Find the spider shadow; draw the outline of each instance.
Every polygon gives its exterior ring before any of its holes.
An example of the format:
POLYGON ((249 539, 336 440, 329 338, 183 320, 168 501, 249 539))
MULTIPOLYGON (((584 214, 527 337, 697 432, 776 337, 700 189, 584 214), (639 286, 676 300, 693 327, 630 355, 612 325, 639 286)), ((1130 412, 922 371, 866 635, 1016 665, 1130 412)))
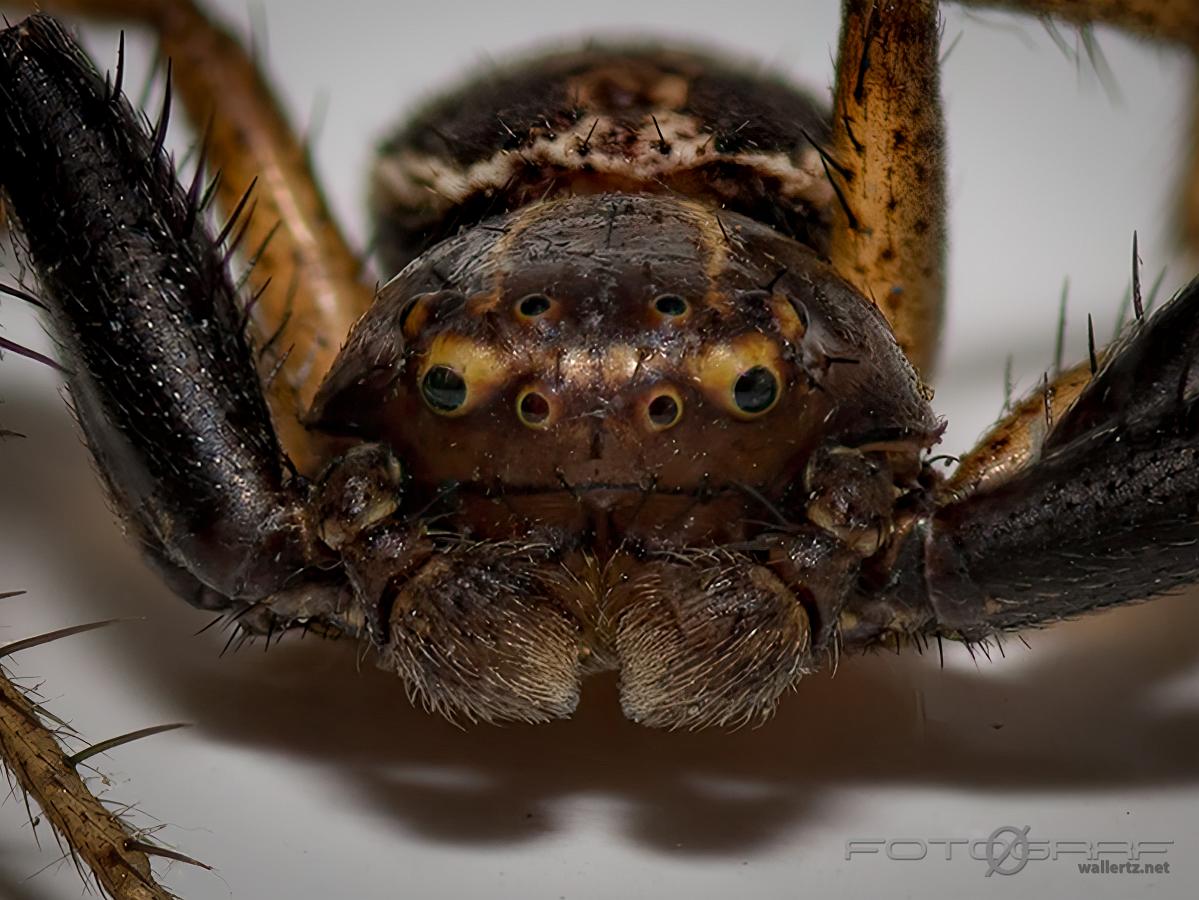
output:
POLYGON ((1199 661, 1199 594, 1166 598, 1030 636, 1035 652, 1011 640, 993 666, 962 667, 959 647, 942 670, 935 654, 844 658, 838 674, 810 676, 765 727, 731 733, 662 733, 635 726, 622 719, 612 678, 590 682, 576 717, 546 726, 460 729, 410 706, 395 678, 359 662, 352 642, 290 638, 266 654, 248 650, 218 659, 223 637, 193 635, 209 618, 170 598, 124 542, 106 509, 66 414, 43 400, 9 395, 4 410, 7 424, 34 437, 1 445, 0 495, 32 544, 50 538, 69 551, 67 617, 81 621, 109 614, 145 617, 148 625, 107 630, 100 638, 136 683, 156 690, 177 714, 196 723, 209 738, 326 766, 360 805, 386 814, 402 829, 432 840, 457 844, 499 844, 529 840, 561 829, 566 802, 583 795, 617 800, 625 811, 625 837, 656 852, 732 855, 768 845, 805 822, 821 819, 847 789, 869 785, 942 787, 987 792, 1021 790, 1092 791, 1199 781, 1199 708, 1169 703, 1165 691, 1199 661))

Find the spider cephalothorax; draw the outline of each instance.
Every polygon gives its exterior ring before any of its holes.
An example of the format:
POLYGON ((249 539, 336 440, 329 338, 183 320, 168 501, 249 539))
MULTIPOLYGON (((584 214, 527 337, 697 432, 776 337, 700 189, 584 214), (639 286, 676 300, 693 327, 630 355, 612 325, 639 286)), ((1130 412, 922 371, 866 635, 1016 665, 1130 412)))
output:
POLYGON ((427 503, 449 483, 472 534, 502 539, 556 531, 570 545, 608 559, 619 545, 649 547, 742 541, 754 536, 777 507, 800 517, 808 498, 800 484, 817 446, 888 445, 875 456, 901 480, 911 480, 937 426, 906 360, 895 346, 881 316, 808 249, 744 218, 671 197, 597 195, 539 204, 440 244, 387 286, 353 333, 316 400, 313 427, 386 443, 404 460, 416 501, 427 503))
MULTIPOLYGON (((185 192, 162 148, 165 123, 147 135, 113 80, 102 80, 55 21, 38 15, 0 34, 0 178, 62 346, 81 424, 119 507, 170 584, 196 605, 230 612, 248 631, 317 626, 362 637, 428 706, 465 718, 541 720, 570 713, 588 671, 618 668, 625 713, 647 724, 694 727, 756 720, 826 654, 932 636, 970 640, 1161 592, 1199 575, 1192 552, 1199 496, 1194 377, 1199 294, 1194 289, 1044 390, 1048 402, 1018 404, 949 481, 934 474, 926 455, 941 433, 927 390, 941 318, 944 217, 936 3, 846 3, 833 113, 772 78, 688 50, 598 48, 537 58, 435 100, 384 144, 374 177, 382 259, 401 272, 374 295, 358 283, 353 258, 330 223, 301 151, 239 48, 183 0, 148 15, 179 60, 175 84, 194 113, 219 94, 205 145, 225 174, 207 193, 200 173, 185 192), (203 215, 210 192, 233 214, 215 239, 203 215), (226 270, 238 250, 254 262, 243 299, 226 270), (250 217, 245 184, 261 172, 250 217), (224 65, 195 66, 206 53, 224 65)), ((1097 5, 1088 12, 1155 35, 1199 25, 1183 3, 1097 5)))
MULTIPOLYGON (((405 466, 404 503, 447 516, 442 527, 475 538, 537 548, 527 577, 544 582, 546 566, 562 568, 535 606, 559 610, 569 621, 562 657, 615 661, 643 695, 666 688, 670 674, 639 678, 633 670, 661 660, 663 629, 690 623, 652 598, 669 593, 682 605, 719 602, 693 581, 718 573, 739 591, 727 634, 676 637, 669 653, 677 674, 725 664, 740 677, 724 687, 708 679, 723 708, 707 710, 697 697, 681 709, 703 710, 701 717, 756 715, 762 702, 753 673, 775 643, 793 657, 792 678, 832 636, 826 626, 813 649, 791 632, 810 629, 803 603, 765 567, 770 542, 755 543, 782 523, 813 521, 845 545, 844 570, 882 547, 898 511, 920 496, 920 455, 938 430, 912 369, 891 339, 883 318, 808 249, 748 219, 677 198, 602 195, 538 204, 440 244, 387 286, 355 329, 315 402, 313 428, 387 445, 405 466)), ((533 644, 549 643, 559 621, 529 612, 509 621, 533 644)), ((399 589, 391 619, 397 646, 410 648, 405 617, 413 612, 410 587, 399 589)), ((496 635, 497 623, 455 623, 447 612, 446 630, 496 635)), ((444 689, 446 675, 416 678, 427 697, 444 689)), ((652 710, 629 707, 640 719, 670 716, 659 698, 652 710)), ((573 699, 576 666, 565 670, 573 699)), ((766 696, 783 686, 771 676, 766 696)), ((694 618, 712 629, 712 613, 694 618)))

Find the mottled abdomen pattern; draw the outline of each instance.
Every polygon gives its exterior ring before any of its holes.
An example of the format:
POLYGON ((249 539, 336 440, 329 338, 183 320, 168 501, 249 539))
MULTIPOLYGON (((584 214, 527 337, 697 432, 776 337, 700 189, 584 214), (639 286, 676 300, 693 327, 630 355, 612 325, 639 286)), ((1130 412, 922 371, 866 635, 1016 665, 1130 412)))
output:
POLYGON ((538 56, 513 67, 489 71, 432 101, 384 144, 374 174, 373 200, 380 254, 390 273, 397 271, 430 246, 491 216, 554 197, 611 192, 676 193, 742 213, 824 253, 828 210, 834 196, 814 142, 823 142, 828 132, 826 112, 810 97, 780 79, 718 58, 688 51, 593 47, 579 51, 538 56))

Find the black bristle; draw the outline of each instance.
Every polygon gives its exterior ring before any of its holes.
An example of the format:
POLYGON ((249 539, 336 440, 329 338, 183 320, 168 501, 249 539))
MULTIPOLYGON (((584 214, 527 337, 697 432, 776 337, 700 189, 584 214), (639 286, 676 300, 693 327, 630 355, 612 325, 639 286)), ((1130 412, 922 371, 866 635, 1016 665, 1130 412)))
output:
POLYGON ((870 66, 869 58, 871 45, 876 38, 881 26, 875 5, 871 4, 863 30, 862 52, 860 57, 853 95, 856 103, 861 104, 864 95, 866 75, 870 66))
POLYGON ((115 623, 129 620, 125 619, 108 619, 59 629, 8 643, 0 647, 0 658, 7 657, 19 652, 79 634, 102 628, 115 623))
POLYGON ((250 206, 233 238, 226 244, 222 261, 226 266, 234 256, 243 240, 252 221, 257 205, 257 199, 250 206))
POLYGON ((859 220, 850 207, 841 186, 833 176, 828 162, 822 155, 821 162, 827 179, 834 192, 836 198, 847 219, 847 225, 851 231, 859 231, 859 220))
POLYGON ((161 112, 152 134, 150 156, 155 158, 163 149, 167 134, 170 119, 172 100, 172 61, 168 59, 167 64, 165 85, 161 112))
POLYGON ((1136 321, 1142 321, 1144 317, 1144 307, 1141 288, 1140 269, 1141 262, 1138 251, 1138 235, 1134 230, 1132 249, 1132 299, 1136 321))
POLYGON ((126 63, 125 54, 125 33, 123 29, 119 33, 117 60, 115 71, 115 79, 113 84, 111 97, 114 101, 119 100, 122 96, 126 63))
POLYGON ((4 337, 0 336, 0 350, 7 350, 29 359, 35 361, 64 373, 68 371, 56 361, 49 357, 4 337))
POLYGON ((222 179, 222 173, 218 170, 209 181, 199 202, 198 209, 200 212, 204 212, 213 204, 222 179))
POLYGON ((29 304, 40 309, 44 310, 48 309, 47 305, 42 301, 28 292, 13 286, 0 283, 0 294, 4 294, 29 304))
POLYGON ((225 224, 213 241, 216 246, 223 245, 240 219, 256 187, 258 179, 256 175, 245 190, 225 224))
POLYGON ((65 763, 73 768, 77 767, 83 762, 92 757, 132 742, 148 737, 182 728, 189 727, 187 723, 173 723, 162 725, 147 727, 96 743, 64 758, 65 763))
POLYGON ((272 282, 272 277, 268 277, 249 299, 243 309, 243 316, 240 325, 243 334, 249 326, 252 319, 253 312, 257 304, 272 282))
POLYGON ((1098 365, 1093 320, 1092 316, 1088 313, 1088 351, 1090 372, 1093 377, 1097 371, 1098 365))
POLYGON ((1063 281, 1059 302, 1059 310, 1055 344, 1053 369, 1054 375, 1061 374, 1065 343, 1067 319, 1067 307, 1069 291, 1069 277, 1063 281))
POLYGON ((194 174, 186 195, 186 202, 187 214, 185 222, 184 233, 190 234, 194 229, 203 209, 203 188, 211 137, 212 121, 210 116, 199 143, 199 155, 196 161, 194 174))
POLYGON ((812 136, 810 132, 805 129, 801 129, 801 133, 808 142, 818 153, 826 165, 834 170, 843 177, 848 180, 852 179, 853 175, 853 171, 847 166, 836 159, 826 147, 812 136))

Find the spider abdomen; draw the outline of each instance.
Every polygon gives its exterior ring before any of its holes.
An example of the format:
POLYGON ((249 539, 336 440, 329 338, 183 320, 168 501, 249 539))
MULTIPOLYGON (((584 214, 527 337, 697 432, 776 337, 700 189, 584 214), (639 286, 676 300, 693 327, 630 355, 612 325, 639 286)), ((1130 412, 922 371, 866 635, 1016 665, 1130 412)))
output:
POLYGON ((545 55, 487 74, 435 99, 384 143, 375 171, 373 204, 383 262, 393 273, 442 239, 495 215, 552 197, 616 192, 672 193, 742 213, 822 251, 826 243, 828 209, 833 196, 814 143, 827 135, 827 115, 811 97, 777 78, 695 52, 649 48, 590 48, 583 51, 545 55))

